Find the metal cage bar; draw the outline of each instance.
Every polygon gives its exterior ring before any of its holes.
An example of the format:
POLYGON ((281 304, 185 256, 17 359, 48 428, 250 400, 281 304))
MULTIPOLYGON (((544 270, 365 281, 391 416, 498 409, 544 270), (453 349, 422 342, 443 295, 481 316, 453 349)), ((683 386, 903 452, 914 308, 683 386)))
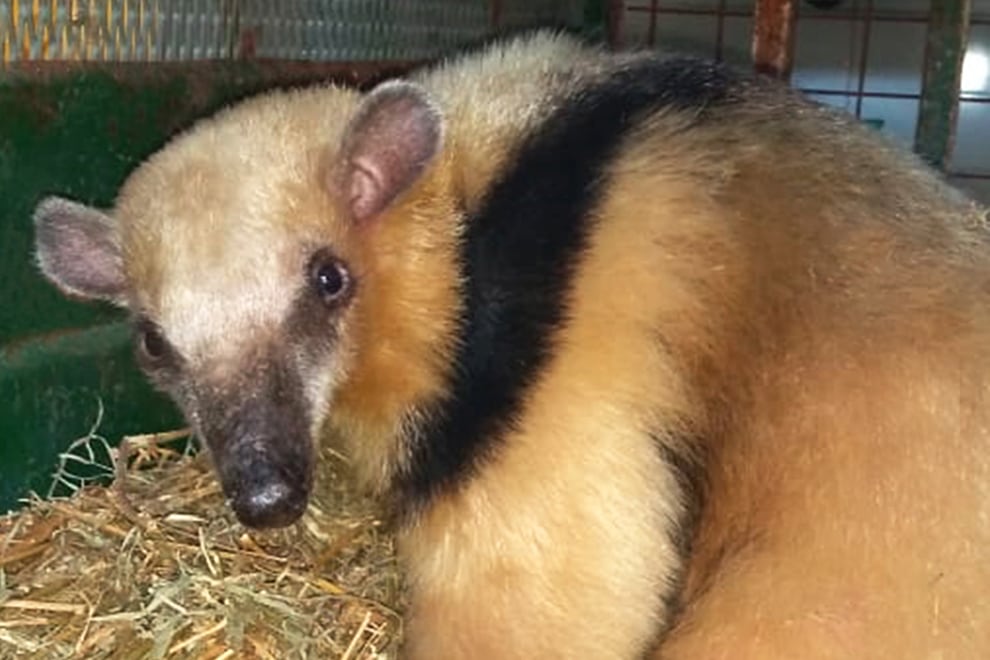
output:
MULTIPOLYGON (((973 180, 990 180, 990 163, 976 170, 951 168, 954 128, 959 104, 990 104, 990 95, 964 93, 959 90, 958 70, 965 47, 965 25, 959 25, 958 6, 964 3, 968 9, 971 0, 932 0, 930 9, 881 9, 874 0, 853 0, 847 7, 828 10, 816 10, 797 0, 792 0, 795 7, 795 27, 803 21, 846 23, 860 31, 855 39, 857 54, 849 63, 853 81, 845 87, 827 87, 796 84, 801 91, 814 96, 848 99, 850 112, 862 119, 866 111, 866 102, 872 99, 892 99, 919 102, 919 111, 916 150, 934 163, 943 167, 952 178, 973 180), (934 53, 940 53, 938 70, 952 80, 936 80, 932 72, 919 71, 922 86, 918 92, 902 92, 871 88, 869 66, 876 29, 880 25, 914 24, 920 26, 932 26, 939 11, 956 11, 954 27, 946 28, 953 41, 926 39, 923 61, 931 69, 934 53), (938 124, 936 116, 951 118, 938 124), (937 130, 927 126, 939 124, 937 130)), ((752 19, 758 29, 760 21, 755 9, 760 6, 777 5, 788 0, 755 0, 750 7, 731 6, 727 0, 712 0, 707 3, 689 3, 682 0, 629 0, 609 3, 611 25, 610 42, 616 47, 635 45, 630 35, 629 22, 641 23, 646 20, 648 27, 641 45, 656 47, 664 21, 687 17, 710 18, 715 22, 713 45, 715 59, 723 59, 725 52, 725 23, 727 19, 752 19)), ((990 15, 968 15, 968 27, 990 25, 990 15)))
POLYGON ((500 30, 546 24, 577 26, 582 15, 583 0, 281 0, 276 3, 269 0, 0 0, 0 63, 50 61, 147 62, 250 58, 261 58, 322 61, 416 61, 432 57, 500 30))

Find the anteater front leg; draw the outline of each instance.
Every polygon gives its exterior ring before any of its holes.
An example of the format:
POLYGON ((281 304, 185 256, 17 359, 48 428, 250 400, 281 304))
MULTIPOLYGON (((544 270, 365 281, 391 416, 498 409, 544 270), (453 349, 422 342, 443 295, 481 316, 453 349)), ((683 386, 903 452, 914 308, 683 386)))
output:
POLYGON ((654 435, 639 431, 617 411, 606 406, 569 422, 557 418, 543 428, 535 421, 526 432, 507 438, 502 451, 459 490, 439 496, 419 519, 402 533, 400 550, 410 581, 412 593, 405 657, 418 659, 511 658, 641 658, 663 629, 678 583, 681 567, 682 518, 686 516, 682 483, 654 435))

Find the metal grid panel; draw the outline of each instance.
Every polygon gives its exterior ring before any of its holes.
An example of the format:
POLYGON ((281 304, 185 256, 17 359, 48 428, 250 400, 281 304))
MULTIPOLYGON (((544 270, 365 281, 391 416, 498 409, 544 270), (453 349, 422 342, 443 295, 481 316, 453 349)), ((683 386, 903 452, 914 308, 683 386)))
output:
POLYGON ((283 59, 342 60, 414 60, 428 58, 485 35, 490 28, 491 12, 487 0, 394 0, 390 1, 340 0, 333 2, 314 0, 290 0, 276 4, 265 0, 243 0, 240 21, 242 31, 241 50, 259 57, 283 59))
POLYGON ((570 0, 543 0, 537 3, 530 0, 498 0, 491 3, 493 14, 492 19, 495 27, 502 29, 510 29, 550 23, 562 23, 574 26, 579 25, 581 21, 582 6, 585 2, 570 0))
MULTIPOLYGON (((805 2, 799 2, 795 87, 814 97, 845 107, 858 118, 868 118, 875 103, 889 101, 919 104, 924 90, 921 69, 924 58, 923 48, 915 54, 919 84, 911 88, 891 82, 871 71, 884 56, 876 47, 876 38, 882 31, 914 24, 922 34, 928 23, 932 0, 848 0, 842 7, 830 10, 816 9, 805 2), (844 72, 842 79, 830 80, 828 85, 806 85, 801 75, 802 47, 826 49, 834 53, 834 70, 844 72), (848 31, 849 50, 836 50, 835 40, 826 36, 839 30, 848 31)), ((740 60, 749 57, 750 34, 740 36, 738 28, 745 25, 752 29, 753 0, 628 0, 620 3, 621 14, 612 35, 613 44, 622 47, 650 46, 675 48, 707 44, 711 55, 718 59, 740 60), (674 24, 678 27, 665 30, 665 26, 674 24)), ((990 186, 990 156, 984 155, 978 165, 973 158, 966 159, 964 168, 955 166, 957 159, 952 159, 949 174, 956 181, 978 181, 974 188, 990 186)), ((963 90, 959 95, 961 115, 972 116, 990 114, 976 111, 977 106, 990 107, 990 93, 963 90)), ((974 1, 970 32, 990 29, 990 1, 974 1)), ((983 130, 990 133, 990 125, 983 130)))
MULTIPOLYGON (((158 11, 155 18, 159 21, 157 46, 152 59, 157 61, 223 59, 234 55, 239 0, 156 0, 158 11)), ((111 4, 126 4, 127 0, 104 0, 109 10, 111 4)))
POLYGON ((746 31, 745 38, 748 46, 753 14, 753 0, 634 0, 624 3, 624 19, 613 39, 617 39, 619 46, 644 46, 677 49, 685 46, 690 42, 697 44, 705 41, 711 44, 709 55, 720 61, 727 59, 726 37, 733 31, 733 23, 745 22, 750 29, 746 31), (676 18, 678 27, 667 31, 667 23, 676 18))
POLYGON ((0 0, 0 57, 3 64, 16 61, 168 61, 254 57, 295 60, 348 61, 397 61, 429 58, 485 36, 494 30, 550 23, 579 25, 583 0, 283 0, 277 3, 270 0, 0 0))
POLYGON ((3 63, 19 60, 137 60, 157 59, 158 52, 160 17, 157 0, 0 0, 0 57, 3 63))

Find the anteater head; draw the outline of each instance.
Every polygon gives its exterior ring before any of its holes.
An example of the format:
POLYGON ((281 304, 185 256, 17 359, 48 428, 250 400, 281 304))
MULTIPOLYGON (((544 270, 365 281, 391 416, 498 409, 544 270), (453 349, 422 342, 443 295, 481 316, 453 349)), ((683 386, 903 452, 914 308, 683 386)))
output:
POLYGON ((37 256, 42 272, 64 292, 85 298, 107 300, 129 309, 134 321, 137 358, 153 382, 173 397, 208 448, 232 508, 244 524, 262 528, 293 523, 305 511, 313 480, 315 443, 336 408, 353 428, 394 425, 407 398, 403 390, 430 348, 436 321, 423 318, 450 292, 430 281, 455 282, 451 273, 433 273, 419 246, 429 250, 433 226, 455 213, 435 182, 443 131, 441 115, 419 86, 391 81, 365 95, 330 87, 272 94, 245 102, 193 127, 148 160, 125 182, 114 208, 108 212, 56 197, 43 200, 35 212, 37 256))

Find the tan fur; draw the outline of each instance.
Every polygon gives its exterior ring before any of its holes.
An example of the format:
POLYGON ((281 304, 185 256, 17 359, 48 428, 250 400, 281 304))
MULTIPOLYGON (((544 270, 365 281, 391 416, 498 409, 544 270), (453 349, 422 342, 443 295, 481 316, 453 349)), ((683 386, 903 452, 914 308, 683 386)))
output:
MULTIPOLYGON (((731 411, 727 420, 695 418, 706 423, 709 492, 685 594, 688 609, 660 652, 660 658, 978 658, 990 649, 990 611, 981 595, 990 580, 980 549, 989 541, 990 465, 987 454, 990 426, 985 397, 990 328, 985 301, 990 269, 984 211, 969 206, 897 155, 846 126, 835 131, 786 106, 751 116, 725 116, 724 127, 677 140, 652 128, 632 140, 612 192, 617 209, 606 217, 657 218, 660 251, 675 257, 665 286, 637 290, 641 305, 654 305, 673 354, 699 377, 699 396, 715 398, 706 409, 731 411), (683 210, 668 195, 688 176, 683 210), (842 161, 808 158, 844 146, 842 161), (895 190, 899 199, 882 199, 895 190)), ((630 241, 627 259, 641 251, 630 241)), ((657 258, 643 253, 643 268, 657 258)))
POLYGON ((363 481, 380 489, 404 459, 403 448, 393 443, 402 412, 428 402, 443 391, 449 373, 454 324, 460 312, 460 287, 453 269, 460 223, 480 202, 494 178, 500 173, 525 135, 554 108, 549 101, 598 71, 601 53, 585 50, 568 38, 546 33, 524 40, 512 41, 447 65, 443 64, 411 76, 427 88, 445 115, 444 151, 432 173, 370 229, 365 257, 376 274, 369 281, 375 292, 363 298, 373 307, 362 314, 361 338, 355 342, 361 352, 347 387, 341 388, 330 414, 335 433, 347 441, 363 481), (431 357, 423 363, 407 358, 418 354, 431 357))
MULTIPOLYGON (((407 655, 416 658, 633 658, 673 622, 657 658, 981 658, 990 655, 990 564, 981 557, 990 543, 990 416, 985 393, 990 364, 990 249, 984 215, 912 162, 829 115, 754 86, 745 105, 722 109, 702 128, 686 130, 693 117, 666 110, 646 119, 627 137, 609 175, 589 249, 578 267, 569 316, 552 359, 528 395, 517 429, 464 487, 443 494, 400 534, 401 550, 412 588, 407 655), (656 445, 705 464, 706 497, 692 553, 685 568, 671 538, 691 503, 656 445), (682 589, 683 613, 663 609, 682 589)), ((577 84, 608 72, 603 55, 545 36, 417 75, 446 116, 444 150, 422 179, 375 222, 355 228, 341 221, 344 193, 328 184, 346 123, 359 105, 358 94, 329 87, 253 99, 197 127, 141 168, 124 188, 116 209, 135 306, 156 320, 201 377, 222 387, 250 372, 252 355, 284 334, 283 319, 313 248, 329 242, 355 269, 361 289, 344 320, 334 365, 301 365, 320 426, 342 437, 364 483, 381 490, 407 458, 398 430, 446 388, 461 301, 455 254, 465 212, 476 207, 525 135, 577 84)))
POLYGON ((217 350, 239 351, 238 339, 260 340, 259 331, 273 333, 301 279, 309 247, 331 240, 344 251, 353 250, 344 231, 325 221, 334 214, 330 199, 312 194, 314 181, 319 181, 325 168, 326 143, 313 143, 311 131, 319 131, 332 141, 342 133, 339 118, 354 109, 357 95, 339 89, 316 89, 292 93, 277 93, 252 100, 201 123, 153 157, 129 179, 119 195, 114 214, 120 226, 128 278, 137 297, 131 305, 156 319, 180 352, 196 363, 237 364, 229 355, 216 355, 217 350), (264 135, 245 150, 244 141, 253 135, 264 135), (162 190, 176 190, 178 194, 162 194, 162 190))
POLYGON ((523 433, 464 491, 436 506, 406 541, 411 575, 420 598, 411 623, 414 657, 632 657, 662 580, 671 578, 672 550, 655 537, 658 517, 679 511, 675 492, 634 434, 624 440, 622 430, 664 422, 710 440, 696 450, 708 457, 710 490, 684 597, 687 607, 658 656, 662 658, 978 658, 990 651, 990 609, 982 597, 990 578, 981 550, 989 542, 990 468, 986 403, 988 246, 984 215, 900 156, 844 124, 830 129, 827 115, 773 100, 753 115, 744 110, 708 132, 680 134, 680 118, 660 115, 629 140, 600 214, 606 220, 578 277, 573 318, 555 360, 528 401, 523 433), (660 330, 671 354, 659 353, 653 333, 660 330), (839 149, 842 161, 813 158, 839 149), (657 562, 653 570, 636 562, 649 554, 657 562), (652 485, 635 477, 653 470, 652 485), (900 190, 897 201, 879 197, 900 190))
POLYGON ((522 136, 554 110, 558 100, 577 84, 600 72, 603 60, 601 52, 583 48, 570 38, 548 33, 539 33, 531 37, 499 43, 478 53, 413 74, 411 79, 424 85, 442 109, 448 129, 444 150, 452 158, 451 171, 453 189, 469 210, 473 210, 512 155, 522 136))

